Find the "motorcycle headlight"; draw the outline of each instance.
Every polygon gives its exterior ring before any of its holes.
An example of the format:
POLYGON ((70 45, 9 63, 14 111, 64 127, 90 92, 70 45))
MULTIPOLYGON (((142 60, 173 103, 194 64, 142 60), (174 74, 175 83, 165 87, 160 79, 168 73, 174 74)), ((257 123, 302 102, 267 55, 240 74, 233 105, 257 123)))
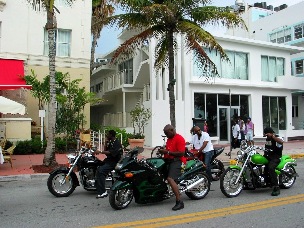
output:
POLYGON ((76 156, 71 154, 69 154, 67 155, 68 161, 69 164, 73 164, 75 160, 76 156))
POLYGON ((238 159, 242 158, 244 153, 240 150, 240 151, 237 152, 237 155, 238 159))
POLYGON ((115 165, 115 170, 120 170, 122 168, 122 164, 121 163, 117 163, 116 167, 115 165))

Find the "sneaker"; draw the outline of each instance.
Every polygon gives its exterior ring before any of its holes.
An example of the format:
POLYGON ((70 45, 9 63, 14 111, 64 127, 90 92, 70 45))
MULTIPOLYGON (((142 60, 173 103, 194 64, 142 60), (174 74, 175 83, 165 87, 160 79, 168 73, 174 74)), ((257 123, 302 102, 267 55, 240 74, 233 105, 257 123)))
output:
POLYGON ((184 203, 182 201, 178 201, 177 200, 176 205, 171 209, 175 211, 178 210, 185 208, 184 207, 184 203))
POLYGON ((273 189, 272 193, 270 194, 273 196, 278 196, 280 193, 280 188, 278 186, 274 186, 273 189))
POLYGON ((104 198, 108 196, 108 193, 106 192, 102 193, 101 195, 97 195, 96 197, 97 199, 100 198, 104 198))

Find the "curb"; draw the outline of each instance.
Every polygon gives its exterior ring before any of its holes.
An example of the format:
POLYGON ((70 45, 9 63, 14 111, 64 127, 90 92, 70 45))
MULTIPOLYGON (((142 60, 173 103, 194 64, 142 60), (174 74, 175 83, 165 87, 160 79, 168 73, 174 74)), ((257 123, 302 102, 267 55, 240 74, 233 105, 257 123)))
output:
POLYGON ((44 174, 28 174, 14 175, 4 176, 0 176, 0 182, 14 181, 31 180, 33 179, 38 180, 47 180, 47 179, 49 176, 49 174, 42 173, 44 174))

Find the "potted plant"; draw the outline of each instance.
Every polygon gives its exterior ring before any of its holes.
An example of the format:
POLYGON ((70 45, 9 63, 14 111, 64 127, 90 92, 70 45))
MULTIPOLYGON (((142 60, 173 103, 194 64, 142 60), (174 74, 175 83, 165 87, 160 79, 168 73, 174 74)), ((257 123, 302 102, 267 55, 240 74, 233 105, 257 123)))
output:
POLYGON ((145 108, 144 106, 137 104, 134 109, 132 109, 130 113, 132 124, 134 129, 133 134, 130 134, 128 140, 131 149, 135 147, 143 147, 144 143, 144 137, 145 139, 144 133, 144 129, 152 115, 152 114, 149 108, 145 108))

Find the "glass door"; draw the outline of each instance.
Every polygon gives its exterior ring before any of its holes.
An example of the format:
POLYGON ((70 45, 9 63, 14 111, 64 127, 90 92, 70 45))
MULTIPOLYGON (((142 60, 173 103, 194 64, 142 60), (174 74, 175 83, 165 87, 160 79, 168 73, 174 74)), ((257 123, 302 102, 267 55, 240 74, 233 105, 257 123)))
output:
POLYGON ((240 110, 239 106, 232 106, 230 109, 230 106, 218 106, 218 110, 219 120, 218 124, 219 140, 222 141, 230 142, 231 136, 231 122, 234 118, 236 120, 240 112, 240 110))

